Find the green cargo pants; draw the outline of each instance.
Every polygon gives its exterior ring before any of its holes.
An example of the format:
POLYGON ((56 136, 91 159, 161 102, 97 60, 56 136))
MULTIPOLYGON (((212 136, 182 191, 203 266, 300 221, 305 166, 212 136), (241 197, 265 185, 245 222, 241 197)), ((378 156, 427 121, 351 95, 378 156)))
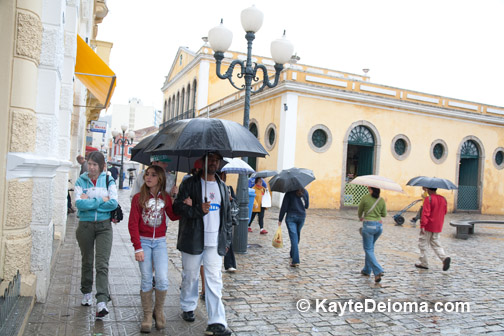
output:
POLYGON ((92 222, 80 221, 76 233, 76 237, 81 251, 82 261, 81 274, 81 292, 84 294, 92 292, 93 282, 93 265, 95 257, 95 240, 96 242, 96 298, 97 302, 107 302, 110 300, 108 284, 108 270, 113 238, 113 231, 111 225, 110 219, 98 222, 92 222))

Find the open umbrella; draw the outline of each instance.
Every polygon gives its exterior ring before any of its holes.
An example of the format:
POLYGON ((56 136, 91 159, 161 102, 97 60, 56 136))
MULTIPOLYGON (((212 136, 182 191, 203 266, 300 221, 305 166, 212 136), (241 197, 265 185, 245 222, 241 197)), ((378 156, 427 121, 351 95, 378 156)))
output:
POLYGON ((268 153, 253 134, 246 128, 236 122, 232 121, 213 118, 197 118, 180 120, 169 124, 159 132, 150 142, 145 151, 152 154, 157 154, 176 155, 186 157, 200 157, 210 152, 217 152, 224 157, 265 157, 268 153))
POLYGON ((294 168, 283 170, 278 174, 273 177, 270 181, 270 186, 272 191, 287 192, 302 189, 310 183, 315 180, 315 177, 312 170, 301 168, 294 168))
POLYGON ((238 174, 249 174, 254 172, 254 169, 247 164, 246 162, 239 158, 223 158, 225 159, 223 160, 227 162, 221 170, 222 172, 238 174))
POLYGON ((387 190, 395 191, 399 192, 403 192, 402 188, 399 184, 392 180, 388 178, 377 175, 362 175, 364 176, 359 176, 352 180, 349 184, 354 184, 377 188, 387 190))
POLYGON ((151 158, 151 153, 145 153, 145 149, 150 142, 154 137, 157 134, 153 134, 143 139, 136 145, 131 149, 131 161, 133 161, 141 163, 145 165, 150 165, 151 161, 150 156, 151 158))
POLYGON ((271 177, 278 174, 279 173, 275 170, 264 170, 252 174, 251 177, 252 178, 261 177, 259 178, 264 178, 271 177))
POLYGON ((411 179, 407 182, 407 185, 414 186, 420 186, 428 188, 436 188, 445 189, 449 190, 458 189, 458 188, 454 183, 447 179, 434 177, 418 176, 411 179))

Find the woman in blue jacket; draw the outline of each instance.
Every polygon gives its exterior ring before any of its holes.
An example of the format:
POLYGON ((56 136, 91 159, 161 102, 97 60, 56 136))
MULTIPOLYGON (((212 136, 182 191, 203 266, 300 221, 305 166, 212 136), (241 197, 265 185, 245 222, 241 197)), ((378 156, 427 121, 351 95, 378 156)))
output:
POLYGON ((280 226, 286 213, 287 215, 285 219, 291 243, 290 255, 291 259, 290 267, 299 267, 300 263, 298 243, 299 245, 301 230, 305 221, 306 213, 305 209, 308 209, 309 205, 309 195, 306 189, 300 189, 298 190, 290 191, 285 194, 280 210, 279 217, 278 226, 280 226))
POLYGON ((76 181, 75 192, 76 206, 78 210, 79 224, 76 232, 76 236, 81 252, 82 259, 81 276, 81 291, 84 295, 81 304, 89 307, 93 302, 92 296, 93 278, 93 263, 96 255, 96 299, 97 303, 96 310, 96 317, 101 318, 108 314, 108 310, 106 304, 110 299, 108 287, 108 269, 113 237, 113 233, 111 225, 110 212, 117 208, 117 190, 114 180, 110 178, 107 185, 107 175, 105 171, 105 159, 101 152, 96 151, 89 154, 88 161, 88 172, 83 173, 76 181))

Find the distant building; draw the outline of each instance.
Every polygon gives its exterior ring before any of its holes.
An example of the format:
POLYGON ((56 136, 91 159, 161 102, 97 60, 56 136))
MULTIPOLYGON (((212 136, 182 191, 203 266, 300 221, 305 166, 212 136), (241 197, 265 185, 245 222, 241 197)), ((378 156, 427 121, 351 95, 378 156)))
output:
MULTIPOLYGON (((504 107, 494 106, 372 83, 368 76, 349 73, 294 62, 286 64, 277 87, 252 94, 251 99, 249 129, 270 153, 265 159, 250 160, 251 165, 258 171, 266 169, 281 170, 295 166, 312 169, 317 179, 309 185, 310 205, 316 208, 340 208, 346 206, 355 206, 367 191, 365 187, 357 186, 347 183, 355 176, 373 174, 389 177, 402 185, 406 194, 383 191, 389 210, 400 210, 420 196, 420 188, 404 186, 410 178, 420 175, 443 177, 456 183, 460 189, 453 191, 439 190, 447 198, 450 211, 473 211, 490 214, 504 214, 504 189, 501 182, 504 178, 504 107)), ((242 123, 243 119, 244 93, 233 88, 229 81, 218 79, 212 50, 206 44, 197 53, 181 47, 175 57, 162 89, 164 97, 164 121, 204 116, 227 119, 242 123)), ((246 59, 243 53, 228 51, 222 65, 223 73, 234 59, 246 59)), ((266 65, 272 76, 274 62, 269 58, 253 55, 253 61, 266 65)), ((274 193, 273 202, 277 204, 281 195, 274 193)), ((244 79, 233 78, 239 88, 244 79)), ((262 83, 254 83, 253 92, 262 83)))
POLYGON ((120 130, 122 125, 127 125, 129 130, 137 130, 152 126, 158 127, 161 122, 161 118, 162 112, 151 106, 144 106, 141 100, 136 98, 131 98, 127 104, 113 104, 106 115, 112 115, 110 129, 113 130, 120 130))

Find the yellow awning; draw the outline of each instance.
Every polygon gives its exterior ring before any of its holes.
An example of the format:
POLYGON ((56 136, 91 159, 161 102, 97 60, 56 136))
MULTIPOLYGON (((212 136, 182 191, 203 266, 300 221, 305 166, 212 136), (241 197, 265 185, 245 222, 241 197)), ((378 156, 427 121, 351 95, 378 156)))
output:
POLYGON ((108 108, 116 83, 116 75, 108 66, 87 44, 78 34, 77 37, 77 55, 75 69, 75 73, 78 78, 103 106, 102 108, 108 108))

